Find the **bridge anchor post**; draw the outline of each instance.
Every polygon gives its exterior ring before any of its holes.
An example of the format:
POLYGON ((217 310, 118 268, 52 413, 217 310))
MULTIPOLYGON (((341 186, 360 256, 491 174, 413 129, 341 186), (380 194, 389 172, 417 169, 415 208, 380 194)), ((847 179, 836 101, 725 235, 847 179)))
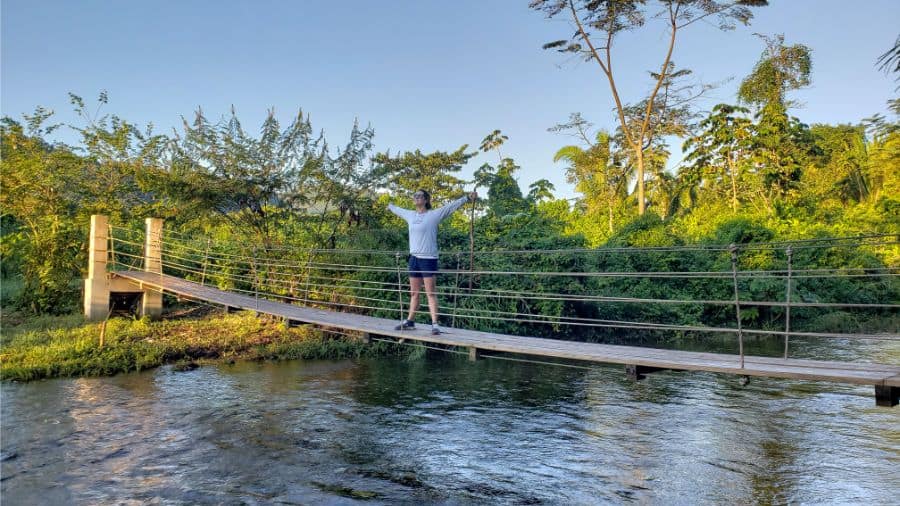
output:
POLYGON ((665 368, 661 368, 631 364, 626 364, 625 367, 626 376, 632 380, 637 381, 645 379, 646 375, 655 372, 665 370, 665 368))
MULTIPOLYGON (((145 244, 144 271, 149 272, 158 273, 162 279, 162 236, 163 220, 159 218, 147 218, 145 221, 145 244)), ((143 293, 141 308, 141 316, 148 316, 151 318, 158 318, 162 315, 163 301, 163 295, 161 290, 145 287, 143 293)))
MULTIPOLYGON (((139 295, 141 300, 139 311, 140 316, 160 317, 162 309, 162 294, 159 289, 140 283, 136 287, 133 282, 116 276, 114 272, 109 272, 108 267, 111 261, 115 267, 116 259, 111 257, 109 225, 108 217, 104 215, 91 215, 88 275, 84 282, 84 295, 83 306, 85 319, 94 321, 105 320, 111 313, 111 308, 116 307, 121 298, 139 295)), ((162 219, 148 219, 144 262, 146 271, 162 274, 161 265, 161 243, 162 219)))
POLYGON ((84 315, 87 320, 102 320, 109 314, 110 300, 110 285, 107 271, 108 257, 108 217, 104 215, 92 215, 90 223, 89 255, 88 276, 84 281, 84 315))
POLYGON ((898 405, 900 402, 900 387, 884 385, 875 385, 876 406, 891 407, 898 405))

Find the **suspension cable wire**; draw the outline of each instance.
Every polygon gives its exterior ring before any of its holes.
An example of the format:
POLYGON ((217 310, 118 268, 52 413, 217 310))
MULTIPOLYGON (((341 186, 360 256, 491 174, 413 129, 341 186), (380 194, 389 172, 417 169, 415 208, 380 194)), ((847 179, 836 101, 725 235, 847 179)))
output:
MULTIPOLYGON (((454 346, 443 348, 429 345, 420 341, 400 339, 398 340, 372 337, 371 340, 397 345, 413 346, 438 351, 462 355, 468 355, 468 351, 463 351, 454 346)), ((499 355, 485 354, 481 354, 480 357, 516 362, 558 366, 580 369, 595 369, 597 365, 586 366, 541 360, 526 359, 499 355)), ((325 333, 332 333, 347 336, 353 338, 359 338, 356 336, 341 332, 337 332, 330 328, 321 325, 313 324, 308 324, 314 327, 325 333)), ((218 309, 218 305, 209 303, 200 299, 193 299, 185 296, 184 299, 199 304, 218 309)), ((785 333, 793 336, 818 337, 816 336, 805 336, 806 333, 785 333)))
MULTIPOLYGON (((540 293, 522 290, 485 289, 473 288, 474 293, 458 294, 463 297, 478 297, 489 296, 497 298, 516 300, 527 300, 588 302, 635 303, 690 304, 713 305, 733 305, 731 300, 639 298, 615 296, 605 296, 577 295, 549 292, 540 293)), ((790 302, 791 307, 835 307, 858 308, 900 308, 899 304, 863 303, 792 302, 790 302)), ((393 291, 393 289, 369 287, 350 283, 377 284, 384 286, 394 286, 393 282, 368 281, 334 277, 313 277, 313 279, 341 281, 344 287, 368 291, 393 291)), ((770 307, 785 307, 789 303, 776 301, 749 301, 741 301, 744 305, 770 307)), ((450 296, 457 295, 456 291, 443 291, 439 290, 434 293, 440 296, 450 296)))
MULTIPOLYGON (((564 272, 542 271, 475 271, 475 274, 520 275, 529 274, 583 276, 620 276, 683 277, 687 276, 700 277, 710 276, 715 277, 730 277, 730 272, 726 271, 636 271, 614 272, 564 272)), ((849 274, 859 271, 866 275, 876 276, 880 274, 896 275, 900 272, 900 268, 890 267, 858 267, 848 268, 842 268, 798 269, 792 272, 804 275, 816 275, 849 274)), ((313 267, 326 269, 331 268, 337 268, 351 270, 388 272, 393 270, 388 266, 376 266, 353 264, 331 263, 311 263, 313 267)), ((257 261, 259 266, 276 267, 292 267, 296 268, 305 267, 307 263, 277 261, 259 262, 259 259, 252 258, 245 255, 229 255, 225 257, 214 255, 208 255, 209 259, 220 259, 233 258, 244 259, 248 262, 257 261)), ((769 276, 780 277, 785 275, 787 271, 783 269, 773 269, 769 270, 748 270, 738 271, 740 276, 748 277, 769 276)), ((468 273, 468 270, 442 269, 441 272, 446 274, 463 273, 468 273)))
MULTIPOLYGON (((458 318, 468 318, 482 320, 502 321, 509 323, 530 323, 605 328, 613 328, 639 330, 670 330, 706 333, 724 333, 737 334, 739 329, 727 327, 713 327, 635 322, 624 322, 618 323, 614 319, 607 323, 581 322, 558 320, 551 321, 535 319, 539 317, 552 318, 545 315, 530 315, 532 319, 516 318, 503 318, 487 316, 463 315, 457 314, 458 318)), ((892 334, 858 334, 784 331, 780 330, 747 329, 743 327, 742 332, 746 334, 806 337, 817 337, 822 338, 876 340, 895 341, 900 340, 900 335, 892 334)), ((438 313, 443 316, 448 316, 447 313, 438 313)))
MULTIPOLYGON (((543 276, 552 275, 589 276, 599 273, 557 273, 541 272, 519 271, 508 271, 504 272, 496 271, 478 271, 477 274, 486 274, 539 275, 543 276)), ((670 274, 665 277, 681 277, 684 273, 601 273, 607 277, 620 276, 635 276, 648 275, 648 277, 663 277, 657 274, 670 274)), ((761 274, 772 272, 777 275, 781 276, 781 271, 742 271, 749 277, 757 277, 761 274)), ((880 275, 896 276, 897 274, 889 271, 892 269, 884 269, 883 272, 871 272, 864 275, 870 277, 876 277, 880 275)), ((800 270, 794 272, 815 272, 820 273, 833 272, 838 272, 835 270, 820 270, 800 270)), ((191 258, 181 257, 176 255, 169 254, 168 256, 189 261, 201 261, 191 258)), ((320 264, 316 267, 327 269, 334 264, 320 264)), ((275 274, 281 274, 292 277, 293 273, 275 271, 275 274)), ((353 265, 341 265, 348 269, 361 267, 353 265)), ((446 271, 440 271, 446 274, 451 274, 456 271, 446 271)), ((389 272, 386 268, 381 272, 389 272)), ((813 277, 800 275, 799 277, 813 277)), ((714 273, 719 275, 724 273, 714 273)))
MULTIPOLYGON (((865 236, 859 236, 844 238, 831 238, 765 243, 753 243, 739 245, 741 251, 749 251, 769 249, 773 251, 779 247, 793 246, 795 250, 814 248, 818 249, 822 247, 821 243, 829 243, 835 247, 848 246, 858 247, 863 246, 880 246, 900 244, 896 239, 897 234, 872 234, 865 236), (895 241, 867 242, 862 241, 889 237, 895 238, 895 241)), ((684 252, 727 252, 729 246, 682 246, 678 247, 622 248, 571 249, 561 250, 507 250, 481 251, 475 253, 479 255, 536 254, 635 253, 684 252)), ((396 253, 396 251, 352 249, 293 248, 287 246, 274 248, 257 248, 263 251, 282 251, 337 254, 344 255, 380 255, 387 257, 396 253)), ((201 247, 195 248, 200 251, 201 247)))
MULTIPOLYGON (((505 276, 577 277, 606 278, 616 277, 674 279, 692 278, 697 279, 730 279, 732 275, 729 271, 647 271, 625 272, 575 272, 541 271, 467 271, 458 272, 480 275, 505 276)), ((848 277, 879 277, 900 275, 900 269, 889 268, 855 269, 800 269, 792 271, 795 278, 848 277), (848 270, 857 271, 871 271, 853 275, 848 270)), ((391 267, 375 267, 352 264, 320 263, 310 263, 309 266, 322 270, 332 270, 358 272, 394 272, 391 267)), ((738 278, 780 278, 787 274, 787 270, 746 270, 737 272, 738 278)), ((301 268, 300 264, 264 262, 256 262, 258 267, 290 267, 301 268)), ((444 269, 439 272, 445 274, 455 274, 456 270, 444 269)), ((194 260, 169 253, 170 257, 186 260, 194 260)), ((253 260, 248 259, 248 264, 253 260)))
MULTIPOLYGON (((642 303, 719 305, 728 306, 734 303, 728 300, 639 298, 600 296, 582 296, 557 293, 540 293, 525 291, 474 289, 481 293, 465 293, 458 296, 469 298, 487 295, 496 298, 515 300, 539 300, 544 301, 557 300, 575 302, 642 303)), ((775 301, 741 301, 743 305, 763 307, 795 307, 848 308, 877 308, 888 309, 900 307, 899 304, 862 303, 794 302, 790 303, 775 301)), ((392 282, 366 281, 358 281, 351 278, 312 276, 311 279, 340 281, 342 284, 320 284, 320 286, 366 291, 396 292, 394 288, 381 288, 362 286, 353 283, 379 284, 384 287, 396 285, 392 282)), ((269 284, 292 286, 297 275, 290 273, 270 273, 269 284), (291 280, 271 279, 272 274, 282 274, 291 280)), ((169 261, 168 265, 179 267, 186 272, 197 274, 204 274, 199 271, 191 269, 186 265, 169 261)), ((232 274, 231 279, 245 281, 254 277, 232 274)), ((439 291, 434 294, 441 296, 456 295, 455 291, 439 291)), ((213 276, 208 271, 206 275, 213 276)))
MULTIPOLYGON (((693 299, 667 299, 600 296, 582 296, 557 293, 548 293, 540 294, 536 292, 487 289, 472 289, 480 293, 462 293, 440 290, 433 292, 439 296, 455 296, 470 298, 488 296, 495 298, 515 300, 626 303, 638 304, 643 303, 676 304, 681 305, 715 305, 728 306, 733 305, 733 301, 727 300, 693 299)), ((793 302, 765 301, 742 301, 741 305, 764 307, 793 307, 846 308, 880 308, 885 309, 900 308, 900 304, 864 303, 793 302)), ((353 284, 353 282, 394 287, 397 283, 364 280, 360 281, 346 278, 311 276, 310 279, 339 281, 343 284, 318 284, 323 287, 351 289, 359 291, 396 292, 396 288, 380 288, 353 284)), ((282 280, 269 278, 268 283, 283 286, 293 286, 292 279, 299 276, 289 273, 282 273, 291 280, 282 280)), ((186 265, 167 261, 167 265, 183 268, 181 270, 195 274, 204 274, 200 271, 191 269, 186 265)), ((252 276, 232 274, 229 279, 242 281, 253 280, 252 276)), ((222 277, 206 271, 205 275, 209 277, 222 277)))
MULTIPOLYGON (((201 274, 201 272, 194 269, 187 268, 179 264, 167 261, 163 264, 169 267, 173 267, 178 271, 196 274, 201 274)), ((230 281, 236 281, 251 285, 253 280, 253 276, 231 275, 224 277, 230 281)), ((281 299, 287 299, 297 301, 307 301, 307 299, 299 298, 283 294, 272 292, 263 292, 267 295, 271 295, 281 299)), ((245 290, 235 286, 228 289, 232 291, 251 294, 256 293, 254 290, 245 290)), ((351 295, 352 298, 376 301, 385 301, 391 303, 386 299, 381 299, 361 297, 356 295, 351 295)), ((348 288, 338 285, 325 285, 324 288, 348 288)), ((314 293, 328 294, 329 293, 319 290, 313 290, 314 293)), ((216 275, 207 272, 207 277, 216 277, 216 275)), ((309 299, 310 302, 323 302, 317 299, 309 299)), ((372 309, 380 309, 376 307, 361 306, 357 306, 372 309)), ((338 292, 333 291, 330 293, 339 294, 338 292)))
POLYGON ((600 365, 589 366, 541 360, 529 359, 489 354, 480 354, 478 357, 515 362, 542 365, 547 365, 586 370, 596 370, 600 365))
POLYGON ((463 351, 456 349, 458 347, 451 347, 443 348, 430 345, 425 342, 405 339, 397 339, 397 340, 374 337, 371 337, 373 341, 383 342, 396 345, 404 346, 408 346, 427 349, 461 355, 468 355, 468 351, 463 351))
MULTIPOLYGON (((587 327, 628 329, 637 330, 673 330, 715 333, 736 333, 737 329, 729 328, 658 324, 635 322, 607 323, 590 323, 563 321, 553 321, 529 319, 516 319, 487 316, 467 315, 456 315, 462 318, 482 320, 500 321, 508 323, 531 323, 561 325, 571 325, 587 327)), ((891 341, 900 340, 900 336, 876 334, 839 334, 835 333, 789 332, 773 330, 742 329, 744 333, 760 335, 769 335, 801 337, 849 339, 876 340, 887 340, 891 341)), ((276 298, 312 303, 318 305, 387 311, 391 311, 390 308, 308 299, 275 295, 276 298)), ((251 295, 256 292, 250 290, 232 289, 231 291, 251 295)), ((446 312, 439 312, 439 316, 451 316, 446 312)), ((380 301, 392 304, 389 300, 380 299, 380 301)), ((194 298, 184 295, 179 295, 183 298, 194 298)), ((218 305, 208 304, 214 307, 218 305)))
MULTIPOLYGON (((844 272, 848 270, 875 271, 889 272, 898 270, 894 268, 872 268, 858 267, 860 268, 824 269, 803 269, 795 271, 802 273, 821 273, 844 272)), ((348 253, 370 252, 395 255, 397 251, 357 250, 311 250, 294 250, 298 251, 308 251, 349 254, 348 253)), ((681 272, 673 271, 669 272, 647 271, 642 274, 668 274, 685 275, 722 274, 722 271, 711 271, 705 272, 691 271, 681 272)), ((786 272, 782 270, 754 270, 752 271, 740 271, 739 274, 755 276, 769 274, 781 276, 786 272)), ((362 266, 354 264, 324 263, 319 266, 343 267, 349 269, 372 268, 368 265, 362 266)), ((290 267, 300 267, 300 263, 284 263, 283 260, 279 262, 263 262, 259 265, 290 267)), ((579 250, 521 250, 521 252, 534 253, 544 253, 550 251, 555 251, 571 253, 579 250)), ((483 271, 475 273, 482 274, 493 272, 515 275, 522 273, 509 271, 483 271)), ((247 255, 225 254, 221 256, 232 258, 247 258, 247 255)), ((567 272, 563 274, 580 275, 598 274, 589 272, 579 273, 567 272)), ((199 248, 187 248, 199 253, 206 250, 199 248)), ((446 269, 442 271, 450 274, 456 271, 446 269)), ((557 272, 545 272, 549 274, 561 274, 557 272)), ((495 253, 506 253, 509 251, 499 251, 495 253)), ((604 273, 611 275, 623 273, 604 273)), ((212 254, 212 259, 218 256, 212 254)), ((255 257, 252 261, 259 261, 255 257)), ((587 252, 596 250, 583 250, 587 252)), ((537 273, 546 271, 533 271, 537 273)), ((384 268, 390 268, 386 264, 384 268)))
MULTIPOLYGON (((823 243, 839 246, 846 245, 855 247, 861 245, 900 245, 898 234, 882 233, 880 234, 864 234, 846 237, 817 238, 780 241, 747 243, 736 245, 743 251, 761 249, 782 249, 790 246, 794 249, 821 248, 823 243), (871 243, 866 242, 875 239, 884 239, 883 241, 871 243)), ((693 245, 650 247, 614 247, 530 250, 488 250, 476 251, 475 255, 554 253, 645 253, 686 251, 691 252, 707 252, 712 251, 727 252, 731 245, 718 244, 714 245, 693 245)), ((261 249, 267 251, 308 251, 324 253, 368 254, 393 255, 394 251, 364 249, 312 248, 296 248, 289 245, 282 246, 269 246, 261 249)), ((197 241, 198 237, 174 230, 167 230, 165 234, 197 241)), ((446 254, 455 254, 457 251, 447 249, 446 254)), ((394 229, 378 229, 395 232, 394 229)))
MULTIPOLYGON (((516 293, 507 298, 524 299, 561 300, 585 302, 590 301, 617 302, 645 302, 691 304, 714 304, 727 305, 731 301, 712 300, 656 299, 644 299, 621 297, 593 296, 575 296, 567 294, 543 293, 534 298, 532 292, 520 291, 486 290, 474 289, 489 293, 516 293)), ((898 306, 893 304, 865 304, 843 303, 810 303, 796 302, 791 304, 800 307, 869 307, 892 308, 898 306)), ((338 286, 349 288, 374 290, 352 284, 357 283, 380 284, 384 286, 393 286, 394 282, 383 282, 363 280, 355 280, 351 278, 321 277, 313 277, 319 279, 340 280, 343 284, 338 286)), ((774 301, 747 301, 749 305, 778 307, 782 307, 787 303, 774 301)), ((293 273, 276 271, 270 272, 270 276, 281 275, 292 280, 297 276, 293 273)), ((195 273, 201 273, 191 269, 187 265, 170 262, 170 264, 184 268, 195 273)), ((252 279, 252 276, 243 276, 236 274, 231 274, 234 279, 252 279)), ((446 295, 450 292, 439 292, 439 294, 446 295)), ((472 296, 472 294, 462 294, 466 296, 472 296)), ((194 259, 187 259, 188 262, 194 259)))
MULTIPOLYGON (((277 252, 286 251, 301 254, 317 253, 355 255, 365 254, 386 255, 384 256, 393 255, 398 251, 392 250, 351 249, 353 248, 343 249, 298 248, 289 246, 279 247, 271 247, 257 248, 257 251, 270 252, 274 251, 277 252)), ((189 241, 198 244, 195 247, 187 246, 187 241, 181 241, 177 243, 185 248, 201 250, 198 246, 203 243, 198 238, 194 238, 189 241)), ((232 246, 239 250, 245 249, 246 244, 233 244, 232 246)), ((230 256, 234 256, 234 254, 221 252, 220 255, 230 256)), ((179 240, 176 239, 169 242, 176 242, 179 240)), ((176 236, 183 234, 175 234, 176 236)))
MULTIPOLYGON (((722 333, 734 333, 739 330, 731 328, 682 325, 676 325, 576 317, 545 315, 461 307, 456 309, 458 317, 471 319, 501 321, 509 323, 531 323, 561 325, 572 325, 592 327, 639 329, 650 330, 669 330, 722 333), (491 316, 478 315, 469 313, 485 313, 491 316)), ((344 294, 331 290, 332 299, 337 295, 346 295, 351 300, 363 300, 386 303, 389 307, 358 304, 307 298, 301 298, 280 294, 265 292, 266 296, 270 295, 279 299, 312 303, 329 306, 377 310, 387 310, 396 303, 386 299, 370 298, 352 294, 344 294)), ((900 337, 882 334, 851 334, 792 332, 746 329, 742 329, 746 334, 785 335, 805 337, 852 338, 887 340, 898 340, 900 337)), ((254 291, 232 288, 235 292, 251 294, 258 293, 254 291)), ((322 292, 317 289, 312 292, 328 296, 328 292, 322 292)), ((450 316, 449 312, 438 312, 442 316, 450 316)), ((448 309, 445 305, 442 309, 448 309)))
MULTIPOLYGON (((281 260, 242 255, 213 255, 208 243, 204 251, 168 240, 164 265, 190 276, 200 274, 203 278, 212 277, 232 283, 252 285, 254 290, 245 290, 235 286, 233 291, 322 306, 350 308, 356 310, 389 311, 399 303, 401 310, 404 303, 383 298, 362 296, 358 291, 379 293, 396 291, 380 287, 395 286, 393 282, 353 278, 358 274, 392 275, 394 269, 347 263, 311 262, 313 254, 341 252, 348 254, 400 254, 396 252, 365 250, 303 250, 309 255, 307 264, 287 263, 281 260), (278 292, 287 286, 291 294, 302 278, 308 283, 316 279, 314 290, 307 290, 304 299, 278 292), (279 268, 305 268, 306 278, 279 268), (328 271, 348 274, 352 277, 323 276, 328 271), (202 264, 203 273, 193 267, 202 264), (320 274, 314 277, 313 268, 320 274), (248 275, 237 274, 244 270, 248 275)), ((566 325, 651 330, 710 332, 739 332, 734 328, 637 322, 557 315, 546 315, 453 305, 453 317, 521 324, 566 325)), ((594 303, 732 305, 733 301, 617 297, 485 288, 476 288, 465 294, 454 289, 453 295, 469 299, 476 305, 478 300, 505 300, 529 307, 529 302, 590 302, 594 303)), ((471 274, 483 276, 534 277, 622 278, 699 279, 726 279, 736 274, 728 271, 686 272, 651 271, 647 272, 557 272, 524 271, 477 271, 471 274)), ((896 268, 858 268, 790 270, 793 279, 841 278, 846 277, 896 277, 900 271, 896 268)), ((811 302, 740 301, 743 306, 896 309, 898 304, 878 304, 811 302)), ((743 329, 743 333, 791 336, 899 340, 899 336, 888 334, 849 334, 743 329)), ((114 230, 125 230, 127 234, 138 234, 135 230, 110 227, 110 238, 129 248, 113 248, 113 264, 126 265, 127 260, 140 261, 143 256, 125 250, 140 251, 144 244, 116 237, 114 230)), ((737 271, 744 280, 765 277, 780 278, 789 271, 775 270, 737 271)), ((448 306, 440 306, 440 316, 449 316, 448 306)), ((523 250, 522 253, 541 254, 549 250, 523 250)), ((450 295, 450 289, 446 285, 437 295, 450 295)), ((810 239, 809 246, 819 244, 827 241, 810 239)), ((451 275, 459 269, 447 269, 440 272, 451 275)), ((717 251, 707 248, 689 251, 717 251)), ((559 250, 568 253, 583 253, 571 250, 559 250)), ((652 251, 675 251, 671 249, 655 249, 652 251)), ((740 252, 749 250, 741 245, 740 252)), ((846 244, 857 248, 861 244, 846 244)))

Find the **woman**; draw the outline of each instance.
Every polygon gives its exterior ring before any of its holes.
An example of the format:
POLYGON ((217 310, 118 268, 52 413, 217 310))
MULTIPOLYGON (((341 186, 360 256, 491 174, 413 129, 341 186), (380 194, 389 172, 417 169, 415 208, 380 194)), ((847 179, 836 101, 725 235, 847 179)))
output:
POLYGON ((432 334, 439 335, 441 331, 438 322, 438 303, 435 291, 438 262, 437 231, 439 223, 468 201, 475 201, 478 195, 474 191, 440 208, 432 210, 430 193, 421 189, 413 194, 415 210, 404 209, 390 204, 387 209, 408 222, 410 255, 409 264, 409 276, 411 294, 409 312, 407 317, 395 330, 414 329, 414 319, 419 303, 419 293, 424 283, 432 324, 432 334))

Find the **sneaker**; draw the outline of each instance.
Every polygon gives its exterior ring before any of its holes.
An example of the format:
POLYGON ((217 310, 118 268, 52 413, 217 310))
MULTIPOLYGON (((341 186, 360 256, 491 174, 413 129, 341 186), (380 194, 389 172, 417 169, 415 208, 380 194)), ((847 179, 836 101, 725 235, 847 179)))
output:
POLYGON ((433 324, 432 326, 431 333, 433 335, 437 335, 441 334, 441 330, 439 326, 437 324, 433 324))
POLYGON ((414 322, 407 319, 408 320, 403 320, 403 322, 395 327, 395 330, 401 330, 399 331, 413 329, 415 326, 414 322))

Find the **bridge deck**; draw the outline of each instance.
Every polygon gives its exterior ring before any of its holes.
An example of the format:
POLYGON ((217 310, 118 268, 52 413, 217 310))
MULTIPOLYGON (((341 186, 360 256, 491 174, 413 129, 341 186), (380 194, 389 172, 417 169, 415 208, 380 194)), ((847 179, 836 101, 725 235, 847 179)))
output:
POLYGON ((741 375, 828 381, 845 383, 875 385, 877 396, 880 388, 895 392, 900 385, 900 366, 870 363, 855 363, 745 356, 743 368, 738 355, 693 352, 567 341, 542 338, 523 337, 444 327, 444 334, 430 335, 430 328, 402 331, 393 330, 398 322, 393 320, 305 307, 266 300, 216 289, 176 277, 140 271, 122 271, 114 274, 147 288, 160 289, 178 295, 219 305, 256 311, 296 321, 424 342, 463 347, 473 349, 580 360, 589 362, 621 364, 666 369, 715 372, 741 375))

